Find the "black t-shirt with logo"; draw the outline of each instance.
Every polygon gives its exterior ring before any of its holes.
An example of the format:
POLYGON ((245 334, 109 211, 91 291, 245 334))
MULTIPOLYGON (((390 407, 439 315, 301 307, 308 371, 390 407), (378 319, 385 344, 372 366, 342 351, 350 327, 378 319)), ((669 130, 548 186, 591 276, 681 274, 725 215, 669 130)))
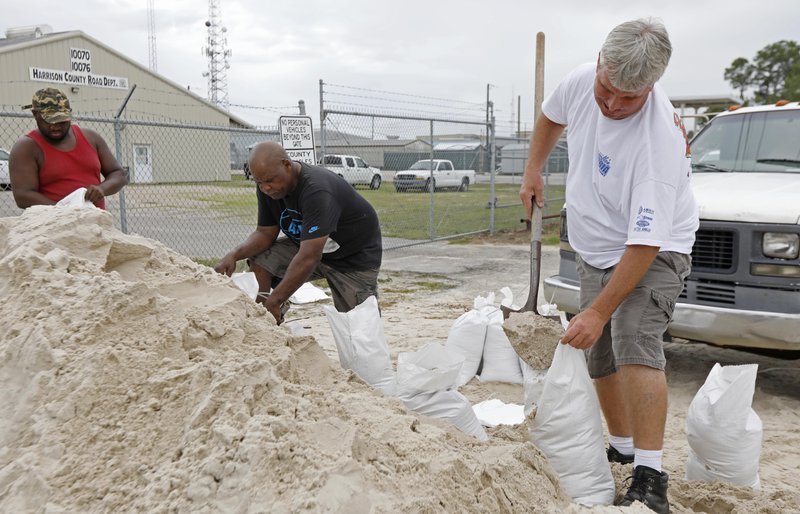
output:
POLYGON ((382 253, 381 233, 376 210, 351 185, 328 169, 299 162, 301 168, 296 189, 283 199, 274 200, 256 188, 258 203, 258 226, 278 226, 283 233, 298 244, 304 240, 327 236, 338 244, 338 249, 323 254, 322 261, 336 269, 345 270, 365 270, 380 268, 382 253))

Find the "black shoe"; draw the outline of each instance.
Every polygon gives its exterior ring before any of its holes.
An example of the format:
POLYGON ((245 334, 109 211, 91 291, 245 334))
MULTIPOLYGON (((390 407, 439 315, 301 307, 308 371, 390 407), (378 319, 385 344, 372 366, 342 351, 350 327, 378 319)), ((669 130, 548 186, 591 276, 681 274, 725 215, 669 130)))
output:
POLYGON ((667 496, 668 476, 665 472, 659 472, 654 469, 641 465, 634 468, 633 474, 628 480, 632 480, 630 487, 625 495, 619 505, 624 506, 629 506, 637 500, 652 510, 659 514, 669 514, 670 510, 667 496))
POLYGON ((634 462, 634 455, 627 455, 623 454, 616 449, 612 446, 609 446, 607 450, 607 458, 608 462, 614 462, 622 464, 630 464, 634 462))

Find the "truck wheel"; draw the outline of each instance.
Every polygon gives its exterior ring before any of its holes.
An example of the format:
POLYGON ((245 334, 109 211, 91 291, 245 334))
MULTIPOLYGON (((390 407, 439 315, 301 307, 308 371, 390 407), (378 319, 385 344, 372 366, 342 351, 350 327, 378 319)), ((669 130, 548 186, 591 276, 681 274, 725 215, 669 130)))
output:
POLYGON ((374 175, 372 179, 370 185, 370 189, 374 190, 378 190, 380 188, 381 182, 381 177, 377 175, 374 175))
POLYGON ((465 192, 469 190, 469 178, 467 177, 463 177, 460 185, 458 189, 459 192, 465 192))
POLYGON ((436 186, 435 179, 430 179, 430 178, 426 181, 425 186, 425 191, 428 192, 435 192, 436 186))

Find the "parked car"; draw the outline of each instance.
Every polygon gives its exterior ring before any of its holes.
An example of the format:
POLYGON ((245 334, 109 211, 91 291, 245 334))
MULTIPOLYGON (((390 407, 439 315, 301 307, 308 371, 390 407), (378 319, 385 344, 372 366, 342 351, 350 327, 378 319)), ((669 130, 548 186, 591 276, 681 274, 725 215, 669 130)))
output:
MULTIPOLYGON (((741 108, 719 114, 709 122, 691 142, 693 176, 692 187, 700 208, 700 223, 692 253, 692 271, 678 300, 667 334, 672 336, 724 346, 800 352, 800 102, 780 103, 775 105, 741 108)), ((544 280, 544 294, 566 312, 573 315, 578 312, 579 281, 575 267, 575 254, 569 243, 566 225, 568 206, 562 211, 559 273, 544 280)))
POLYGON ((8 151, 0 147, 0 190, 7 190, 11 188, 10 182, 9 161, 10 155, 8 151))
POLYGON ((451 161, 443 159, 424 159, 416 162, 406 170, 398 171, 394 177, 394 184, 396 191, 401 192, 416 190, 433 191, 444 188, 454 188, 460 191, 467 191, 470 185, 475 183, 475 171, 470 169, 464 170, 456 170, 451 161))
POLYGON ((373 190, 378 190, 382 182, 382 175, 379 169, 369 166, 361 157, 349 155, 330 154, 320 158, 318 164, 330 170, 346 180, 347 182, 355 187, 359 185, 369 186, 373 190))

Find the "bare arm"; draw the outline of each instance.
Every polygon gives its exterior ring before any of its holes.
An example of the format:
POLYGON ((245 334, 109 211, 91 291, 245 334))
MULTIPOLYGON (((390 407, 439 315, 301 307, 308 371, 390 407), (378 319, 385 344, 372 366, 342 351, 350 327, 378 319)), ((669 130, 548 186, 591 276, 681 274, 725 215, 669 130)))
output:
POLYGON ((301 241, 299 250, 290 263, 284 276, 267 298, 264 305, 275 317, 280 324, 281 318, 280 307, 294 292, 298 290, 309 277, 323 256, 323 248, 329 237, 325 236, 301 241))
POLYGON ((599 339, 604 327, 616 309, 635 288, 647 271, 659 252, 659 247, 639 245, 628 245, 610 280, 590 306, 572 319, 568 328, 561 340, 562 343, 581 349, 589 348, 599 339))
POLYGON ((96 203, 101 200, 106 196, 113 195, 119 191, 128 183, 128 179, 127 175, 113 154, 112 154, 105 141, 99 134, 92 130, 88 129, 83 129, 83 133, 87 139, 97 151, 101 166, 101 172, 105 179, 98 185, 93 185, 87 186, 87 190, 85 196, 86 200, 96 203))
POLYGON ((11 149, 9 164, 10 180, 12 187, 12 192, 17 206, 24 209, 34 205, 55 205, 56 202, 39 193, 39 169, 41 157, 39 148, 33 140, 27 137, 23 137, 18 140, 11 149))
POLYGON ((273 244, 277 237, 280 229, 276 226, 258 226, 254 232, 240 245, 224 256, 220 263, 214 269, 218 272, 231 276, 236 267, 236 263, 240 260, 255 256, 265 251, 273 244))
POLYGON ((520 197, 526 210, 527 216, 530 220, 532 213, 532 198, 536 198, 537 204, 540 208, 544 208, 544 184, 542 175, 548 156, 555 146, 565 127, 550 120, 544 114, 540 114, 536 121, 529 148, 529 155, 520 191, 520 197))

